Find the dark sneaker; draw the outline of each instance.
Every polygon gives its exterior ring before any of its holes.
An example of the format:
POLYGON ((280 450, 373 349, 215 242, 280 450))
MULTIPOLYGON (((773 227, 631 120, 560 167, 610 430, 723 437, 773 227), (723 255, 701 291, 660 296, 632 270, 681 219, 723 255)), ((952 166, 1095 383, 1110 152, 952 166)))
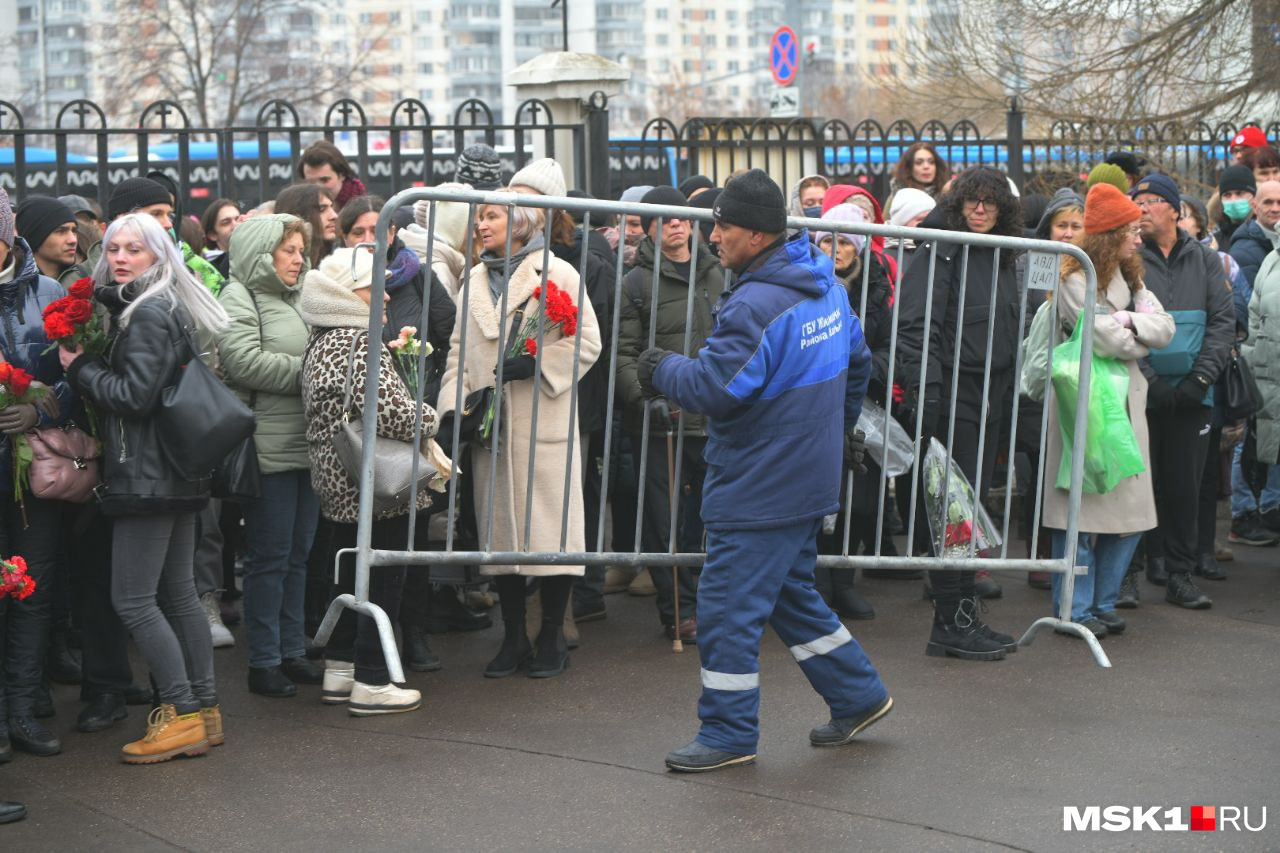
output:
POLYGON ((1257 514, 1257 519, 1260 526, 1265 532, 1274 536, 1280 542, 1280 505, 1261 512, 1257 514))
POLYGON ((296 684, 284 674, 280 666, 271 667, 250 667, 248 671, 248 688, 250 692, 260 695, 273 698, 286 698, 295 696, 297 692, 296 684))
POLYGON ((1201 592, 1187 573, 1178 573, 1171 575, 1166 590, 1166 602, 1188 609, 1206 609, 1212 607, 1212 600, 1201 592))
POLYGON ((1094 618, 1106 626, 1108 633, 1113 634, 1118 634, 1123 633, 1127 625, 1126 621, 1113 611, 1112 612, 1096 614, 1094 618))
POLYGON ((671 770, 679 772, 707 772, 737 765, 748 765, 754 763, 757 754, 743 754, 712 748, 696 740, 668 754, 665 760, 666 766, 671 770))
POLYGON ((1136 572, 1131 571, 1124 577, 1116 602, 1116 607, 1120 609, 1136 609, 1139 605, 1139 592, 1136 572))
POLYGON ((304 657, 283 658, 279 669, 289 680, 295 684, 321 685, 323 681, 324 671, 323 666, 304 657))
MULTIPOLYGON (((1090 632, 1098 639, 1104 638, 1108 633, 1108 629, 1105 623, 1096 618, 1090 617, 1077 622, 1067 623, 1078 625, 1084 628, 1090 632)), ((1056 633, 1065 635, 1078 637, 1080 635, 1063 625, 1056 625, 1054 629, 1056 633)))
POLYGON ((13 748, 38 756, 52 756, 61 752, 61 744, 59 739, 34 717, 10 717, 8 721, 9 737, 13 748))
POLYGON ((1280 531, 1271 528, 1268 521, 1280 524, 1280 509, 1273 509, 1261 515, 1256 512, 1249 512, 1233 518, 1228 536, 1230 543, 1261 547, 1273 546, 1280 542, 1280 531))
POLYGON ((1045 590, 1052 589, 1052 573, 1045 571, 1033 571, 1028 574, 1027 582, 1029 587, 1034 589, 1045 590))
POLYGON ((809 736, 811 745, 818 747, 825 747, 845 745, 852 741, 856 735, 888 714, 894 705, 891 697, 886 697, 883 701, 859 716, 848 718, 832 718, 827 724, 812 729, 809 736))
POLYGON ((82 709, 77 720, 77 731, 89 733, 100 732, 127 718, 128 714, 125 702, 122 695, 111 693, 103 693, 96 697, 82 709))
POLYGON ((1213 554, 1200 554, 1194 574, 1205 579, 1219 581, 1227 579, 1227 574, 1220 566, 1216 558, 1213 554))
POLYGON ((606 607, 602 599, 594 603, 580 603, 576 601, 573 604, 573 621, 576 623, 582 623, 607 619, 606 607))
POLYGON ((441 659, 430 649, 427 632, 419 626, 408 626, 402 628, 403 650, 403 660, 410 670, 417 672, 432 672, 440 670, 442 666, 441 659))

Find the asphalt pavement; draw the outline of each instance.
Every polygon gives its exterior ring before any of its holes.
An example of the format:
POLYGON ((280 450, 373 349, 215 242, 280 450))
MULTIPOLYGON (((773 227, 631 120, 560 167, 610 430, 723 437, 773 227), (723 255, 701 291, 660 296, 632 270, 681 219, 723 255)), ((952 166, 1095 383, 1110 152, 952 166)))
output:
MULTIPOLYGON (((883 675, 895 702, 893 713, 845 748, 818 750, 808 745, 807 730, 826 719, 825 709, 778 638, 767 633, 762 650, 762 738, 757 765, 695 776, 667 773, 661 759, 695 734, 699 662, 694 647, 677 656, 662 636, 652 599, 610 595, 607 620, 581 625, 582 643, 564 677, 483 679, 479 672, 498 645, 501 629, 433 638, 446 667, 436 674, 410 674, 410 684, 424 691, 424 708, 414 713, 361 720, 319 702, 317 687, 303 687, 293 700, 266 699, 247 693, 243 625, 234 629, 239 646, 215 652, 228 743, 203 757, 144 767, 119 764, 118 748, 143 732, 146 708, 131 708, 129 719, 107 733, 76 733, 77 688, 54 688, 63 754, 46 759, 20 754, 0 769, 0 798, 25 800, 31 816, 0 829, 0 850, 493 850, 1280 850, 1280 549, 1237 548, 1226 582, 1201 584, 1215 600, 1211 611, 1184 611, 1162 602, 1162 590, 1145 583, 1126 634, 1103 641, 1114 668, 1098 668, 1079 640, 1048 634, 1000 663, 971 663, 924 656, 930 613, 917 581, 867 579, 861 586, 878 611, 876 620, 849 624, 883 675), (1063 831, 1064 806, 1174 807, 1247 805, 1253 826, 1267 808, 1266 828, 1259 832, 1063 831)), ((1018 634, 1049 608, 1049 596, 1010 573, 997 576, 1006 591, 985 616, 996 628, 1018 634)))

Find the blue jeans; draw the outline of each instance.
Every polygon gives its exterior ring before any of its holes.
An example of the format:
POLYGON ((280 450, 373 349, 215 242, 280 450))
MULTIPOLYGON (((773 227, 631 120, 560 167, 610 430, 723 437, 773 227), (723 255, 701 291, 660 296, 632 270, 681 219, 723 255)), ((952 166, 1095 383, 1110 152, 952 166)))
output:
POLYGON ((307 558, 314 538, 319 517, 319 501, 312 488, 310 470, 294 470, 262 475, 260 498, 243 503, 245 538, 243 605, 249 640, 249 663, 251 667, 277 667, 283 659, 305 655, 304 611, 307 558))
MULTIPOLYGON (((1079 533, 1076 564, 1088 567, 1088 575, 1076 575, 1071 610, 1071 621, 1082 622, 1102 614, 1113 613, 1119 590, 1142 535, 1097 534, 1079 533)), ((1054 530, 1052 537, 1052 558, 1062 558, 1066 552, 1066 532, 1054 530)), ((1060 612, 1061 590, 1064 580, 1063 574, 1055 573, 1052 578, 1055 615, 1060 612)))
POLYGON ((1265 512, 1280 506, 1280 465, 1269 465, 1267 480, 1260 496, 1255 496, 1245 481, 1241 468, 1242 444, 1234 447, 1231 478, 1232 489, 1231 502, 1231 514, 1234 519, 1252 511, 1265 512))

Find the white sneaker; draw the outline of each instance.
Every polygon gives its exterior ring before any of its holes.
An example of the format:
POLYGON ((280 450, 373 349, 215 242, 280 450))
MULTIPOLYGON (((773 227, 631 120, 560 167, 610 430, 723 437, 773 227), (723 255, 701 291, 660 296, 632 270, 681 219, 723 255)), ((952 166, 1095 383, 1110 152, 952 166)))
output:
POLYGON ((397 687, 393 684, 379 685, 375 686, 354 682, 350 696, 349 713, 354 716, 368 716, 406 712, 419 709, 422 696, 418 690, 397 687))
POLYGON ((234 647, 235 643, 234 637, 222 621, 219 604, 219 591, 213 590, 201 596, 201 601, 205 610, 211 633, 212 644, 214 648, 234 647))
POLYGON ((326 660, 322 686, 321 701, 326 704, 343 704, 348 702, 352 693, 354 681, 354 666, 352 662, 326 660))

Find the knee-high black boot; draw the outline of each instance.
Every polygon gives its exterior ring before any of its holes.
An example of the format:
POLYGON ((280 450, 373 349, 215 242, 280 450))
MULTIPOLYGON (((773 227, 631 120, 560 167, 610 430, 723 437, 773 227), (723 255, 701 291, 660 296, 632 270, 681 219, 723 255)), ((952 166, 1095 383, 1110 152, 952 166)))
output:
POLYGON ((483 674, 490 678, 506 677, 516 672, 532 655, 532 648, 525 632, 525 577, 521 575, 499 575, 495 582, 500 598, 500 605, 504 629, 504 638, 498 654, 487 666, 483 674))
POLYGON ((569 665, 568 650, 563 628, 565 612, 572 588, 574 577, 566 575, 541 577, 539 593, 541 597, 542 616, 535 657, 530 665, 529 678, 548 678, 561 674, 569 665))

